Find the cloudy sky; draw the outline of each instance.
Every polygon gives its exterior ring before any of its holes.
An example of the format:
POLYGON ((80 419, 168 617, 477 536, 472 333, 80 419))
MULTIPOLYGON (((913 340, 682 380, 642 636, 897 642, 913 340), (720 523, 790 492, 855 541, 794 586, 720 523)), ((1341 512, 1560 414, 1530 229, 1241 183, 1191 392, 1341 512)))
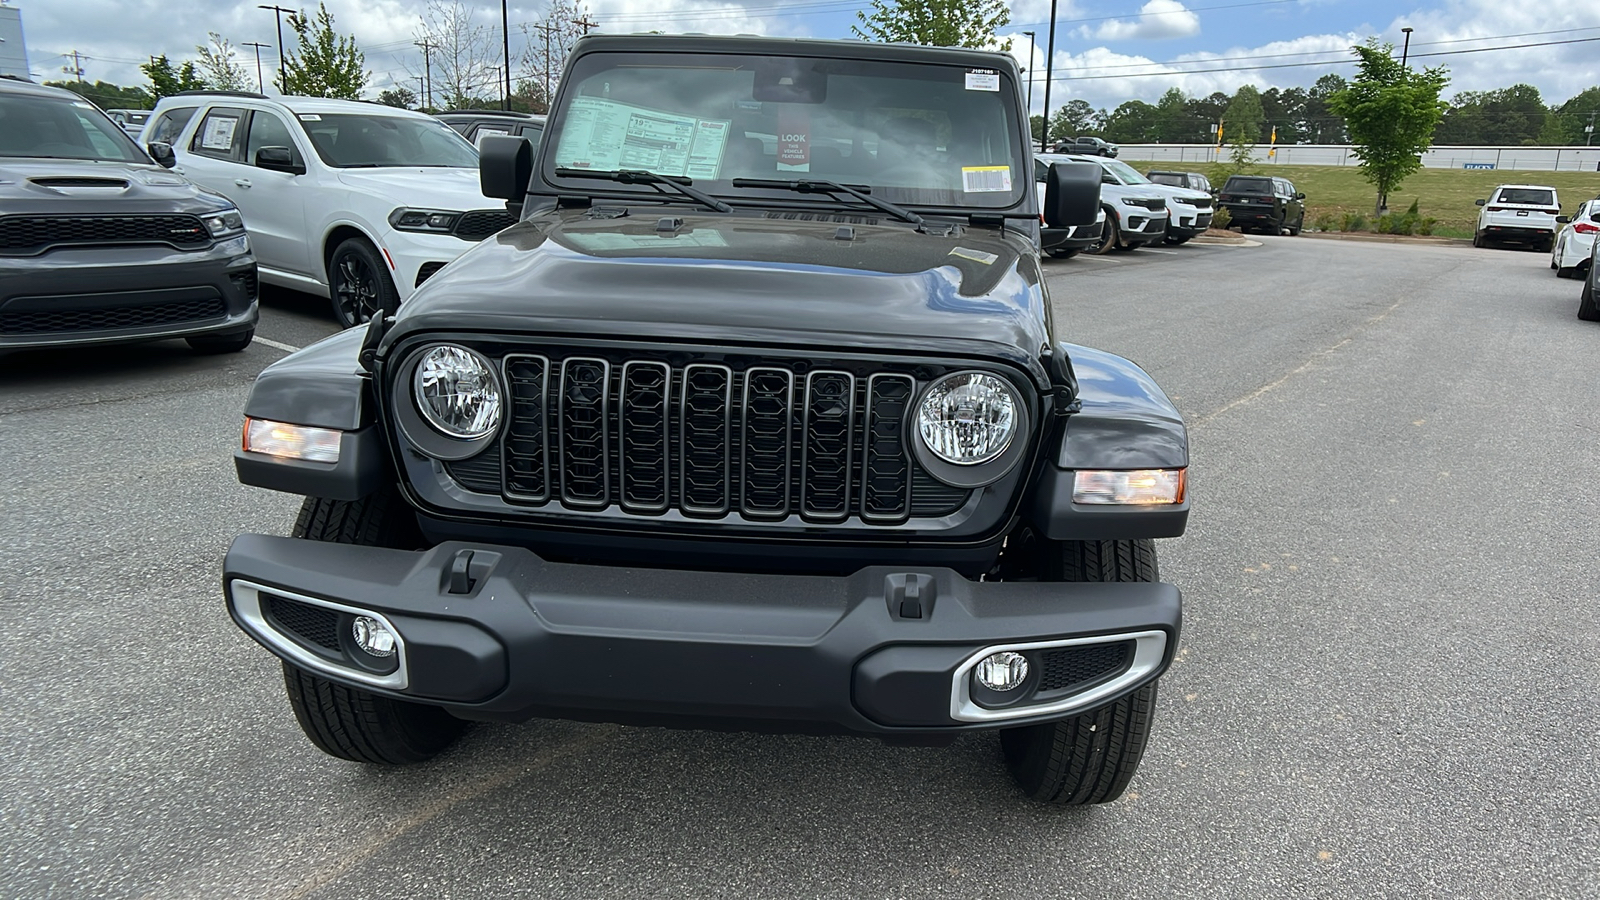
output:
MULTIPOLYGON (((1327 72, 1351 75, 1348 46, 1373 35, 1400 43, 1402 26, 1412 26, 1411 57, 1421 63, 1449 66, 1453 78, 1448 94, 1525 82, 1538 86, 1548 102, 1559 102, 1600 81, 1600 2, 1570 0, 1546 6, 1519 0, 1146 0, 1057 0, 1053 105, 1075 97, 1108 109, 1130 98, 1151 101, 1174 85, 1192 95, 1234 90, 1247 81, 1260 87, 1307 86, 1327 72)), ((86 78, 127 84, 143 82, 136 65, 152 53, 187 58, 212 30, 235 42, 277 43, 273 13, 258 9, 256 0, 0 0, 21 10, 32 71, 48 79, 62 78, 70 50, 80 51, 86 78)), ((603 32, 686 31, 848 38, 859 0, 592 0, 588 7, 603 32)), ((412 44, 427 0, 327 0, 340 31, 353 33, 363 49, 377 89, 397 82, 414 86, 421 53, 412 44)), ((1021 31, 1036 31, 1034 107, 1042 108, 1050 0, 1011 0, 1013 50, 1027 66, 1029 40, 1021 31)), ((516 24, 543 21, 548 0, 512 0, 510 10, 514 46, 520 34, 516 24)), ((477 8, 477 21, 498 28, 499 2, 464 0, 477 8)), ((262 63, 274 66, 276 49, 265 49, 262 63)), ((283 6, 299 6, 298 0, 274 0, 283 6)))

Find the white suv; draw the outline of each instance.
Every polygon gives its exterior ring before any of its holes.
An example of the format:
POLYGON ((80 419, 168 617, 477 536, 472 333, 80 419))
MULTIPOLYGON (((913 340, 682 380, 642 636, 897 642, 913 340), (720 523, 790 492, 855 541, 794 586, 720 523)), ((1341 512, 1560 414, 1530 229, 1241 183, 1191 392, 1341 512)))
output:
POLYGON ((1036 154, 1036 158, 1047 164, 1057 162, 1090 162, 1099 165, 1102 170, 1101 204, 1107 216, 1099 244, 1091 251, 1098 254, 1114 250, 1130 250, 1148 244, 1158 244, 1164 241, 1171 216, 1168 207, 1167 187, 1153 184, 1125 163, 1101 157, 1072 154, 1036 154))
POLYGON ((1498 186, 1487 200, 1479 199, 1476 204, 1481 207, 1474 235, 1474 247, 1484 247, 1494 242, 1528 244, 1543 252, 1551 252, 1559 226, 1556 219, 1561 210, 1555 187, 1511 184, 1498 186))
POLYGON ((502 204, 483 197, 479 186, 476 150, 452 128, 428 115, 364 102, 215 91, 182 93, 160 101, 143 133, 154 158, 195 182, 229 197, 240 209, 259 262, 261 281, 330 297, 336 317, 345 328, 366 321, 379 309, 395 307, 425 280, 472 245, 515 222, 502 204))

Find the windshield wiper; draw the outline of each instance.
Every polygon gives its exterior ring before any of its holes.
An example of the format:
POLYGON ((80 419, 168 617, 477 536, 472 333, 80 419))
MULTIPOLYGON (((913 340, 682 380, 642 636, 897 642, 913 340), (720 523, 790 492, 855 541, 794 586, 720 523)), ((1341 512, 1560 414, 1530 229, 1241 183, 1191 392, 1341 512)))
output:
POLYGON ((733 208, 726 203, 692 186, 692 180, 688 178, 661 175, 643 170, 596 171, 564 168, 557 168, 554 173, 559 177, 600 179, 626 184, 645 184, 660 187, 665 186, 673 189, 680 194, 722 213, 732 212, 733 208))
POLYGON ((734 178, 731 183, 736 188, 762 188, 783 189, 803 193, 845 194, 908 223, 920 225, 924 220, 919 214, 884 200, 873 197, 867 192, 871 188, 865 185, 857 186, 847 185, 831 181, 811 179, 781 180, 734 178))

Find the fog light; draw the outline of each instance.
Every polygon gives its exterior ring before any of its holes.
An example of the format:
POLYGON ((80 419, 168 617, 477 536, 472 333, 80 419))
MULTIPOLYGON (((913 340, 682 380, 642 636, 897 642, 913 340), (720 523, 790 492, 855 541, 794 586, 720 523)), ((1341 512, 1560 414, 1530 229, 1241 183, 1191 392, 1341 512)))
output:
POLYGON ((984 687, 997 692, 1005 692, 1013 690, 1022 685, 1029 673, 1029 663, 1023 655, 1008 650, 987 656, 978 663, 974 671, 977 682, 984 687))
POLYGON ((364 652, 374 657, 386 658, 394 655, 396 644, 396 637, 392 631, 377 619, 366 616, 357 616, 353 621, 352 632, 356 645, 364 652))

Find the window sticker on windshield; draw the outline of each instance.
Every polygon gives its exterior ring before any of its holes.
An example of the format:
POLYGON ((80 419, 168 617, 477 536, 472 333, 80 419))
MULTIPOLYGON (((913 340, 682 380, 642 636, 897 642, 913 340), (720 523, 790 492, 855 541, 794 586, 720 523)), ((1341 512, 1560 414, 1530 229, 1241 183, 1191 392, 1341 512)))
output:
POLYGON ((986 69, 975 69, 966 71, 965 80, 965 89, 969 91, 977 91, 998 92, 1000 88, 1000 77, 998 71, 986 69))
POLYGON ((300 121, 314 122, 321 121, 320 115, 316 114, 299 114, 298 117, 300 121))
POLYGON ((716 179, 729 131, 729 121, 706 119, 639 107, 602 98, 579 97, 569 106, 556 156, 557 167, 601 170, 640 169, 663 175, 716 179))
POLYGON ((238 119, 232 118, 213 117, 206 121, 201 143, 203 149, 227 151, 232 145, 238 119))
POLYGON ((779 107, 776 166, 779 172, 810 172, 810 145, 809 136, 811 121, 809 108, 798 104, 783 104, 779 107))
POLYGON ((1012 188, 1010 166, 980 166, 978 167, 962 167, 963 191, 968 193, 979 192, 1010 192, 1012 188))

